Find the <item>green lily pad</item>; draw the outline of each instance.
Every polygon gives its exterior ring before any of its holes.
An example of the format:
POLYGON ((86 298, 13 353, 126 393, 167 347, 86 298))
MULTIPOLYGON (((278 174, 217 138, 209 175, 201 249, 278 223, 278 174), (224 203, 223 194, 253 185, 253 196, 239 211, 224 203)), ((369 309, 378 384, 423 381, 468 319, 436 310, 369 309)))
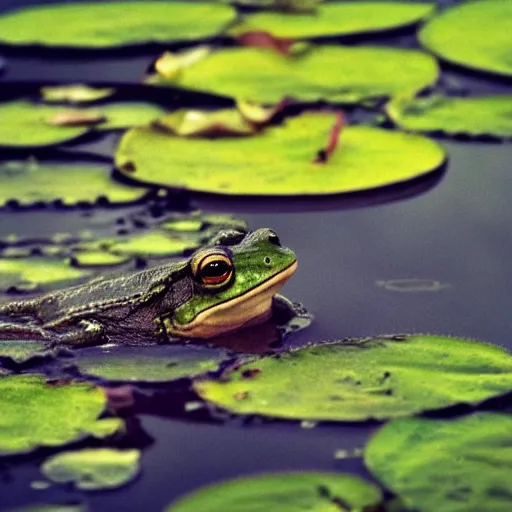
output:
POLYGON ((232 7, 214 2, 180 2, 142 1, 113 2, 91 2, 76 4, 63 3, 34 6, 5 13, 0 19, 0 41, 7 44, 24 45, 38 44, 49 46, 98 48, 102 48, 158 42, 165 43, 173 41, 195 40, 215 35, 236 17, 232 7))
POLYGON ((195 512, 199 511, 218 512, 299 512, 303 511, 336 512, 343 510, 369 510, 381 503, 382 497, 380 489, 373 484, 354 476, 342 473, 298 472, 263 474, 252 477, 236 479, 203 488, 169 505, 164 512, 195 512))
POLYGON ((236 5, 245 6, 257 7, 261 9, 269 9, 287 13, 308 12, 315 12, 318 6, 323 0, 232 0, 232 3, 236 5))
POLYGON ((512 18, 512 2, 508 0, 478 0, 462 3, 446 10, 428 22, 419 33, 419 39, 422 45, 443 59, 453 63, 474 69, 510 76, 512 75, 512 35, 510 29, 510 25, 512 18))
POLYGON ((105 122, 96 127, 96 129, 103 130, 113 130, 124 129, 136 126, 143 126, 153 121, 166 113, 165 109, 149 103, 126 102, 124 103, 114 103, 99 107, 100 112, 104 114, 106 118, 105 122))
POLYGON ((16 340, 0 340, 0 362, 6 359, 15 363, 23 363, 35 357, 49 355, 53 353, 53 350, 49 347, 47 343, 34 341, 16 340))
POLYGON ((189 139, 171 136, 149 128, 132 129, 124 135, 116 152, 116 165, 125 175, 142 182, 206 192, 242 195, 298 195, 333 194, 371 189, 408 180, 425 174, 439 167, 445 159, 443 148, 427 138, 365 126, 348 127, 343 130, 336 150, 326 163, 314 163, 319 151, 326 146, 334 121, 333 117, 322 114, 306 114, 288 120, 284 126, 270 128, 258 136, 243 138, 229 138, 213 141, 202 139, 189 139))
POLYGON ((84 449, 80 451, 63 453, 55 455, 46 460, 41 468, 43 474, 52 481, 58 483, 73 483, 76 488, 82 490, 100 490, 116 488, 125 485, 134 479, 140 473, 140 450, 120 450, 108 448, 101 449, 84 449))
POLYGON ((33 159, 27 160, 15 160, 0 162, 0 207, 11 201, 16 201, 19 205, 28 206, 40 202, 53 202, 57 200, 69 206, 79 203, 93 203, 101 199, 106 199, 111 203, 126 203, 141 200, 147 193, 147 189, 134 187, 113 181, 111 177, 111 170, 109 166, 94 164, 65 164, 61 162, 37 161, 33 159))
POLYGON ((80 373, 112 381, 164 382, 184 378, 189 378, 209 372, 217 371, 222 363, 230 358, 229 353, 224 350, 193 346, 175 345, 177 346, 158 346, 136 347, 90 348, 81 350, 77 362, 80 373))
POLYGON ((316 101, 322 99, 350 103, 355 103, 367 98, 384 97, 416 92, 434 83, 438 76, 438 65, 431 56, 416 50, 380 47, 350 47, 323 45, 311 48, 303 54, 287 56, 263 48, 228 48, 216 51, 183 71, 172 84, 195 90, 263 103, 278 103, 284 97, 291 97, 301 101, 316 101))
POLYGON ((498 413, 478 413, 469 416, 450 420, 439 420, 419 418, 406 418, 392 421, 379 430, 371 439, 365 450, 365 463, 380 481, 399 496, 408 509, 424 512, 456 512, 479 511, 508 512, 511 506, 512 486, 510 475, 512 468, 510 449, 512 438, 512 416, 498 413))
POLYGON ((43 377, 35 375, 16 375, 14 376, 0 377, 0 408, 2 412, 0 419, 0 455, 26 453, 40 446, 60 446, 91 435, 95 437, 106 437, 117 431, 123 424, 122 420, 115 418, 98 420, 98 416, 103 412, 106 404, 106 398, 102 390, 85 383, 75 383, 48 385, 43 377))
POLYGON ((382 2, 368 1, 341 1, 322 4, 313 12, 291 14, 271 12, 262 12, 246 15, 242 24, 234 28, 234 33, 241 33, 249 31, 262 31, 271 33, 275 36, 287 38, 306 38, 374 32, 396 28, 414 23, 430 15, 435 8, 435 4, 417 3, 409 3, 401 1, 386 1, 382 2))
POLYGON ((94 101, 108 97, 115 93, 115 89, 111 88, 96 88, 81 84, 71 84, 67 85, 48 86, 40 88, 41 97, 47 102, 54 102, 81 103, 85 103, 94 101))
POLYGON ((108 252, 97 250, 84 250, 82 251, 73 252, 71 259, 73 266, 78 267, 90 267, 113 266, 119 265, 130 261, 131 257, 130 255, 120 254, 113 254, 108 252))
POLYGON ((512 357, 501 348, 463 339, 424 335, 401 338, 379 338, 350 342, 337 342, 314 345, 247 364, 217 380, 197 381, 194 386, 201 397, 238 414, 258 414, 291 419, 304 419, 353 421, 392 418, 445 407, 460 403, 476 404, 486 399, 512 390, 512 357))

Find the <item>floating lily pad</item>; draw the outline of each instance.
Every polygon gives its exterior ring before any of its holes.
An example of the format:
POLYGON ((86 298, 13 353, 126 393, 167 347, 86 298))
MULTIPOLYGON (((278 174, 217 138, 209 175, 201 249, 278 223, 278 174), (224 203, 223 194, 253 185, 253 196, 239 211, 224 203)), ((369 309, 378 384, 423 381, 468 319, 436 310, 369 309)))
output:
POLYGON ((248 478, 241 478, 203 488, 169 505, 164 512, 195 512, 199 511, 218 512, 296 512, 307 511, 338 512, 342 510, 369 510, 381 503, 382 495, 378 487, 371 483, 351 475, 340 473, 291 472, 283 473, 263 474, 248 478))
POLYGON ((166 43, 173 41, 195 40, 215 35, 236 17, 232 7, 214 2, 180 2, 142 1, 113 2, 91 2, 76 4, 63 3, 34 6, 5 13, 0 19, 0 40, 4 43, 20 45, 37 44, 51 46, 101 48, 158 42, 166 43))
POLYGON ((436 280, 424 278, 401 278, 403 279, 380 280, 376 281, 375 285, 388 291, 397 292, 413 293, 420 292, 438 292, 446 289, 450 287, 450 285, 436 280))
POLYGON ((70 383, 54 385, 47 384, 44 377, 33 375, 17 375, 0 378, 0 408, 2 412, 0 420, 0 455, 28 452, 40 446, 60 446, 89 436, 104 437, 111 435, 122 426, 122 420, 114 418, 98 420, 98 416, 103 412, 106 404, 106 397, 101 389, 82 383, 70 383))
POLYGON ((510 25, 512 18, 512 2, 508 0, 480 0, 461 3, 446 10, 427 23, 419 33, 420 42, 428 49, 443 59, 456 64, 479 70, 512 76, 512 35, 510 29, 510 25))
POLYGON ((165 109, 149 103, 125 102, 127 103, 113 103, 109 105, 99 107, 99 110, 106 116, 106 121, 97 127, 97 129, 104 130, 110 130, 123 129, 138 126, 142 126, 153 121, 166 113, 165 109))
POLYGON ((107 448, 101 449, 85 449, 80 451, 63 453, 55 455, 46 460, 41 468, 43 474, 52 481, 58 483, 73 483, 75 487, 81 490, 100 490, 116 488, 125 485, 134 479, 140 473, 140 450, 119 450, 107 448))
POLYGON ((337 420, 348 421, 391 418, 449 406, 459 403, 476 404, 488 398, 512 390, 512 357, 501 348, 462 339, 426 335, 406 337, 402 340, 391 338, 379 338, 350 342, 337 342, 311 346, 243 365, 220 380, 207 380, 195 382, 195 388, 201 397, 233 412, 241 414, 258 414, 293 419, 337 420))
POLYGON ((49 355, 54 351, 49 347, 47 343, 34 341, 16 340, 0 340, 0 361, 5 360, 13 361, 15 363, 23 363, 35 357, 49 355))
POLYGON ((306 114, 286 121, 286 126, 270 128, 256 137, 219 139, 215 141, 174 137, 149 128, 140 128, 129 131, 122 138, 116 154, 116 166, 129 177, 142 182, 213 193, 257 195, 296 195, 333 194, 370 189, 415 178, 439 167, 445 159, 443 148, 427 138, 365 126, 348 127, 343 130, 337 149, 325 164, 315 163, 319 151, 326 146, 334 121, 334 117, 321 114, 306 114))
POLYGON ((322 4, 313 12, 308 12, 291 14, 272 12, 262 12, 246 15, 242 24, 234 28, 234 32, 241 33, 248 31, 264 31, 279 37, 294 38, 308 38, 373 32, 387 30, 414 23, 430 15, 435 8, 435 4, 419 3, 411 3, 400 1, 386 1, 382 2, 368 1, 341 1, 322 4))
POLYGON ((432 97, 409 99, 396 98, 386 105, 386 112, 396 125, 407 130, 425 132, 441 132, 451 135, 463 134, 476 136, 487 135, 493 135, 499 137, 512 137, 512 95, 464 98, 432 97))
POLYGON ((108 97, 115 93, 115 89, 111 88, 96 88, 81 84, 70 84, 68 85, 47 86, 41 88, 40 91, 42 98, 47 102, 87 103, 108 97))
POLYGON ((127 254, 115 254, 99 250, 85 250, 81 251, 73 252, 71 259, 73 266, 78 267, 90 267, 113 266, 119 265, 130 261, 131 256, 127 254))
POLYGON ((112 381, 164 382, 184 378, 189 378, 209 372, 217 371, 221 363, 229 359, 229 353, 224 350, 193 346, 175 345, 177 346, 159 346, 135 347, 91 348, 81 350, 77 364, 81 373, 112 381))
POLYGON ((202 60, 186 69, 171 83, 191 89, 263 103, 278 103, 283 97, 291 97, 303 101, 326 100, 353 103, 369 98, 385 97, 422 90, 436 81, 438 76, 438 65, 431 56, 416 50, 380 47, 349 47, 324 45, 311 48, 303 54, 287 56, 262 48, 226 48, 212 53, 202 60))
POLYGON ((20 160, 15 160, 0 162, 0 207, 11 201, 27 206, 40 202, 50 202, 59 201, 66 205, 75 205, 79 203, 93 203, 101 199, 106 199, 111 203, 127 203, 142 199, 147 193, 147 189, 133 187, 113 181, 111 177, 111 170, 109 166, 94 164, 65 164, 61 162, 38 161, 31 159, 26 161, 20 160))
POLYGON ((257 7, 261 9, 269 9, 287 13, 306 12, 315 12, 318 6, 323 0, 233 0, 232 3, 243 6, 257 7))
POLYGON ((444 420, 413 418, 394 420, 378 431, 371 439, 365 450, 365 462, 374 475, 388 488, 397 493, 406 507, 421 512, 455 512, 478 511, 509 512, 512 498, 512 483, 510 476, 512 469, 512 460, 510 455, 512 436, 512 416, 498 413, 478 413, 463 418, 444 420))

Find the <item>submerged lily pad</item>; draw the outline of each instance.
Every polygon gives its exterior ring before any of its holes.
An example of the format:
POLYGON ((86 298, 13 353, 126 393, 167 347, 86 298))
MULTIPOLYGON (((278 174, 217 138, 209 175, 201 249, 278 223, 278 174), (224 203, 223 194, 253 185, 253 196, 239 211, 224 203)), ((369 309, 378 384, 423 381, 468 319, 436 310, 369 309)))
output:
POLYGON ((256 137, 219 139, 215 141, 174 137, 149 128, 140 128, 129 131, 122 138, 116 154, 116 166, 129 177, 142 182, 213 193, 257 195, 296 195, 333 194, 370 189, 415 178, 439 167, 445 159, 443 148, 427 138, 365 126, 346 127, 342 132, 337 149, 325 164, 314 162, 320 150, 326 146, 334 121, 334 117, 323 114, 306 114, 288 120, 284 126, 270 128, 256 137))
POLYGON ((41 88, 40 91, 42 98, 47 102, 85 103, 109 97, 115 93, 115 89, 111 88, 98 88, 92 87, 82 84, 71 84, 67 85, 46 86, 41 88))
POLYGON ((261 474, 253 477, 241 478, 202 488, 169 505, 164 512, 196 512, 200 511, 217 512, 296 512, 307 511, 338 512, 342 510, 369 510, 378 505, 382 499, 381 491, 377 486, 358 477, 342 473, 314 472, 292 472, 284 473, 261 474))
POLYGON ((84 449, 80 451, 62 453, 53 456, 46 460, 41 468, 44 475, 52 481, 58 483, 73 483, 76 488, 82 490, 97 490, 112 489, 125 485, 134 479, 140 472, 140 450, 120 450, 108 448, 101 449, 84 449))
POLYGON ((207 380, 195 382, 195 388, 201 397, 238 414, 259 414, 283 418, 351 421, 392 418, 445 407, 459 403, 476 404, 486 399, 512 390, 512 357, 501 348, 462 339, 426 335, 422 336, 408 336, 403 339, 379 338, 350 342, 339 342, 314 345, 247 364, 217 380, 207 380))
POLYGON ((368 1, 349 2, 345 1, 322 3, 314 12, 289 14, 283 13, 261 12, 246 15, 242 24, 234 28, 234 32, 239 33, 250 31, 265 31, 279 37, 294 38, 306 38, 374 32, 386 30, 412 24, 431 14, 435 8, 435 4, 421 3, 409 3, 401 1, 386 1, 382 2, 368 1))
POLYGON ((23 363, 35 357, 49 355, 54 351, 46 344, 48 343, 43 342, 20 340, 0 340, 0 363, 4 360, 12 361, 15 363, 23 363))
POLYGON ((428 49, 443 59, 456 64, 479 70, 512 76, 512 35, 510 28, 512 17, 512 2, 508 0, 477 0, 459 4, 446 10, 428 22, 419 33, 419 40, 428 49))
POLYGON ((425 53, 415 50, 380 47, 350 47, 324 45, 313 47, 303 54, 287 56, 263 48, 227 48, 214 52, 195 64, 187 68, 171 83, 191 89, 263 103, 278 103, 284 96, 303 101, 315 101, 321 99, 333 101, 352 103, 369 98, 392 96, 421 90, 438 80, 438 67, 435 59, 425 53))
POLYGON ((147 189, 129 186, 112 180, 110 167, 96 164, 65 164, 61 162, 44 162, 30 159, 25 161, 21 160, 13 160, 0 162, 0 180, 3 184, 0 188, 0 207, 11 201, 27 206, 40 202, 53 202, 57 200, 66 205, 75 205, 79 203, 93 203, 101 199, 106 199, 111 203, 127 203, 142 199, 147 193, 147 189))
POLYGON ((0 18, 0 42, 19 45, 39 44, 49 46, 100 48, 158 42, 164 43, 174 41, 195 40, 215 35, 236 17, 232 7, 215 2, 155 1, 113 1, 111 2, 91 2, 75 4, 64 3, 33 6, 5 13, 0 18))
POLYGON ((476 136, 487 135, 493 135, 499 137, 512 137, 512 95, 498 95, 482 97, 459 98, 439 97, 441 96, 409 99, 397 98, 386 104, 386 112, 393 122, 401 128, 412 131, 429 132, 436 132, 440 131, 447 134, 464 134, 476 136))
POLYGON ((365 451, 365 463, 377 478, 400 497, 406 508, 420 512, 454 512, 479 511, 508 512, 511 506, 512 492, 512 483, 510 476, 512 469, 511 447, 512 437, 512 416, 498 413, 478 413, 463 418, 444 420, 413 418, 394 420, 383 427, 372 437, 365 451))
POLYGON ((106 397, 101 389, 82 383, 73 383, 54 385, 47 384, 44 377, 33 375, 17 375, 15 376, 0 377, 0 408, 2 412, 0 419, 0 455, 23 453, 28 452, 40 446, 59 446, 82 439, 87 436, 104 437, 111 435, 123 425, 122 420, 115 418, 98 420, 98 416, 103 412, 106 404, 106 397))

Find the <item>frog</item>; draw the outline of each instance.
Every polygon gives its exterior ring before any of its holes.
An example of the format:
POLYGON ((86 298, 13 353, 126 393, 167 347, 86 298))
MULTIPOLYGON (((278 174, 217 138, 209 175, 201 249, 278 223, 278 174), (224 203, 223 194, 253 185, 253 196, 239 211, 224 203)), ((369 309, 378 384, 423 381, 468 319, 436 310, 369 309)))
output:
POLYGON ((39 296, 0 305, 0 339, 28 339, 45 340, 54 345, 87 346, 107 343, 128 344, 145 344, 152 341, 163 343, 186 339, 204 340, 235 331, 266 320, 272 313, 273 302, 286 299, 276 293, 298 268, 297 257, 291 249, 282 246, 276 232, 268 228, 261 228, 250 232, 235 230, 222 231, 189 257, 142 270, 124 273, 117 276, 103 276, 83 284, 46 293, 39 296))

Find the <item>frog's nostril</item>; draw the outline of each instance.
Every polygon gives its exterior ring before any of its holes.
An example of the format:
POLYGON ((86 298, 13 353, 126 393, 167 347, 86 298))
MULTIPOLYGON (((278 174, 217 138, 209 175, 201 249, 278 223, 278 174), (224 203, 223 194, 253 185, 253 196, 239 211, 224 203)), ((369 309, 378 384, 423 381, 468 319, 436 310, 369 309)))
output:
POLYGON ((277 246, 281 246, 279 238, 277 234, 273 231, 269 231, 268 238, 269 243, 270 243, 277 246))

